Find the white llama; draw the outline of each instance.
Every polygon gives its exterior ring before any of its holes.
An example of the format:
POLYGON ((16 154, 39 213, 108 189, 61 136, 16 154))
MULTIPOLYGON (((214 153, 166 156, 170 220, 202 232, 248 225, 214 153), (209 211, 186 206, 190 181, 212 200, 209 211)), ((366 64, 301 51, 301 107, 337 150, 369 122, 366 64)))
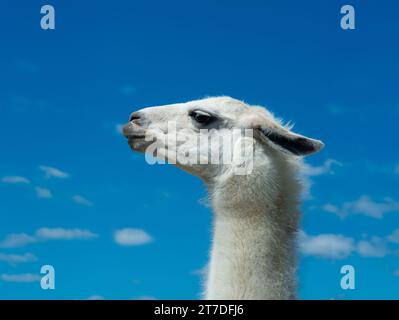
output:
MULTIPOLYGON (((235 167, 247 165, 251 161, 234 161, 237 157, 237 141, 243 137, 235 137, 232 163, 201 164, 176 160, 176 165, 186 171, 200 178, 206 183, 214 213, 212 245, 204 298, 209 299, 296 299, 296 255, 295 242, 300 214, 299 210, 301 186, 297 179, 301 161, 299 156, 307 155, 318 151, 323 147, 323 143, 294 133, 264 108, 249 105, 229 97, 214 97, 185 103, 146 108, 132 114, 123 131, 132 149, 143 153, 151 147, 151 140, 169 137, 172 133, 168 124, 171 120, 176 123, 176 129, 186 140, 185 148, 178 149, 182 142, 177 141, 177 147, 168 145, 168 139, 163 139, 163 146, 175 150, 179 153, 190 151, 197 152, 199 136, 203 133, 211 138, 220 138, 227 129, 253 129, 253 137, 245 138, 252 142, 251 156, 253 160, 248 174, 235 174, 235 167)), ((169 159, 171 154, 158 152, 158 156, 169 159)))

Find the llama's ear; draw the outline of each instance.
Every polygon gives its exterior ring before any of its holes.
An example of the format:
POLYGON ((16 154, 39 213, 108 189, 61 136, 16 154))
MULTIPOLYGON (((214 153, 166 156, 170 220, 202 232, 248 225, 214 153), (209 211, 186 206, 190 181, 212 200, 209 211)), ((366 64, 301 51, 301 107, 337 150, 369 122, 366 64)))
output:
POLYGON ((322 149, 324 145, 321 141, 309 138, 295 133, 283 126, 277 121, 274 119, 273 115, 263 108, 257 107, 251 107, 246 115, 242 116, 241 123, 245 128, 250 128, 255 130, 254 133, 259 140, 270 145, 271 144, 278 147, 281 151, 288 152, 295 155, 302 156, 309 155, 322 149))
POLYGON ((283 127, 276 126, 271 128, 266 127, 262 127, 258 128, 260 135, 261 141, 266 139, 284 150, 289 152, 295 155, 302 156, 309 155, 317 152, 322 149, 324 145, 321 141, 310 138, 294 133, 283 127))

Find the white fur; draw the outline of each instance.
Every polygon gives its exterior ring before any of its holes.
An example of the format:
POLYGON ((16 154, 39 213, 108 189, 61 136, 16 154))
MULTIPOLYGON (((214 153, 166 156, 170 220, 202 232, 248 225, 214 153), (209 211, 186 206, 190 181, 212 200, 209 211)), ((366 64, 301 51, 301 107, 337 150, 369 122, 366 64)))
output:
MULTIPOLYGON (((266 139, 254 138, 254 162, 251 174, 245 175, 234 175, 234 163, 229 165, 177 165, 188 172, 201 178, 207 185, 214 213, 212 245, 204 298, 208 299, 296 299, 296 260, 295 239, 300 216, 299 209, 300 185, 296 179, 301 159, 286 152, 266 139)), ((250 106, 240 101, 227 97, 215 97, 179 104, 148 108, 140 110, 143 121, 128 124, 123 131, 128 138, 133 132, 144 130, 147 134, 156 128, 167 136, 166 121, 176 120, 178 124, 177 130, 185 129, 187 139, 195 139, 198 134, 198 129, 188 115, 188 111, 197 108, 214 112, 220 115, 224 121, 219 125, 225 128, 257 128, 261 126, 271 130, 275 128, 291 134, 290 128, 284 126, 269 112, 263 108, 250 106)), ((134 150, 143 151, 137 140, 131 139, 130 144, 134 150)))

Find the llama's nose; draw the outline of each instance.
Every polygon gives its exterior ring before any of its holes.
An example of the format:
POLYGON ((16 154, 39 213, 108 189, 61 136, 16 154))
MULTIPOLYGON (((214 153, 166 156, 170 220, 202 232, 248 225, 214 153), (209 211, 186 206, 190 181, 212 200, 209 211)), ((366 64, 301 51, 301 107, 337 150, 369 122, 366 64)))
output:
POLYGON ((129 118, 129 122, 140 123, 140 121, 142 118, 142 113, 137 111, 131 114, 129 118))

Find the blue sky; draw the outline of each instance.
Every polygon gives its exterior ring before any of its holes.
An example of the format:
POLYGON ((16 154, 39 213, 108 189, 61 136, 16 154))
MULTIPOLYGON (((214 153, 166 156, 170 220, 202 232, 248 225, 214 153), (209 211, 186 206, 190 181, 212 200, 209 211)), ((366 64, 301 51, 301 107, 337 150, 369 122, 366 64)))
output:
POLYGON ((200 201, 206 194, 201 182, 171 166, 149 166, 142 155, 132 153, 116 128, 126 121, 130 112, 142 107, 190 100, 209 95, 228 95, 255 104, 265 105, 279 116, 294 122, 297 131, 323 140, 327 147, 319 154, 307 159, 305 182, 309 188, 303 207, 300 271, 300 297, 306 299, 399 298, 399 230, 399 171, 397 121, 399 114, 399 43, 398 4, 391 1, 208 1, 35 1, 2 1, 0 67, 1 153, 0 180, 0 298, 47 299, 86 299, 93 296, 115 299, 155 298, 160 299, 196 299, 202 289, 198 271, 206 264, 210 239, 211 212, 200 201), (56 271, 56 289, 43 291, 36 278, 43 264, 52 264, 56 271), (356 30, 345 31, 340 28, 340 6, 351 3, 356 9, 356 30), (56 30, 40 30, 40 6, 51 3, 56 9, 56 30), (354 265, 356 272, 356 290, 340 289, 340 267, 346 264, 354 265))

